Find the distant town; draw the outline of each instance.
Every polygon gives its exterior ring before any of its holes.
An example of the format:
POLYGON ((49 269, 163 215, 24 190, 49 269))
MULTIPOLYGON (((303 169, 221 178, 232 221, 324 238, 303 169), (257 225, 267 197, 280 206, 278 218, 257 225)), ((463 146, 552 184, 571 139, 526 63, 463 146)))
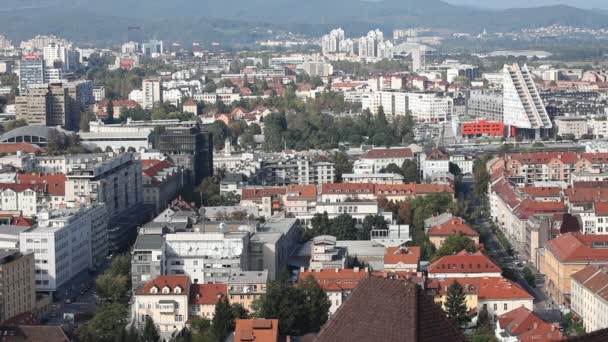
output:
POLYGON ((126 41, 114 46, 96 46, 45 33, 17 43, 0 34, 0 341, 161 342, 414 341, 608 341, 608 57, 574 47, 589 41, 606 44, 608 29, 555 24, 506 32, 447 32, 428 27, 402 27, 389 32, 371 26, 363 36, 337 26, 320 36, 294 33, 269 34, 247 49, 220 43, 188 45, 150 37, 139 26, 126 29, 126 41), (483 49, 462 50, 468 45, 484 45, 483 49), (558 48, 529 42, 550 41, 558 48))

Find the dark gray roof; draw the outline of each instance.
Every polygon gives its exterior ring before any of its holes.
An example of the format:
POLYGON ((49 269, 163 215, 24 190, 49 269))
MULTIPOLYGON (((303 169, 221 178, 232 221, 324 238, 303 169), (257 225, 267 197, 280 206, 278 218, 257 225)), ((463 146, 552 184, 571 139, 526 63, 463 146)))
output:
POLYGON ((0 141, 6 141, 9 139, 22 136, 33 136, 42 137, 47 139, 51 131, 55 130, 65 134, 67 132, 62 129, 54 127, 50 127, 38 125, 27 125, 29 126, 24 126, 16 128, 10 131, 5 133, 0 137, 0 141))
POLYGON ((164 243, 165 238, 161 235, 138 235, 138 236, 134 245, 134 250, 160 250, 164 243))

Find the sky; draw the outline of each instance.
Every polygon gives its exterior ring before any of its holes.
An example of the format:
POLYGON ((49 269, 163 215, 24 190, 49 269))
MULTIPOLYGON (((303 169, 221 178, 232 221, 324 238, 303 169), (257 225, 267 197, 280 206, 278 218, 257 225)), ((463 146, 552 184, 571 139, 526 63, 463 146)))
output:
POLYGON ((529 7, 560 4, 587 9, 598 8, 608 10, 608 0, 511 0, 507 1, 503 0, 443 0, 446 2, 454 4, 490 8, 502 8, 529 7))

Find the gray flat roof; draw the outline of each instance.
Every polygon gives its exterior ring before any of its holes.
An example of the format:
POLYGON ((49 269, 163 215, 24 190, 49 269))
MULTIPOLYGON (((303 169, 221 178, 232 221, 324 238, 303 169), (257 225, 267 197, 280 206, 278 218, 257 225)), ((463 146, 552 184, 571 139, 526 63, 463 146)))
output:
POLYGON ((139 235, 138 236, 134 245, 134 250, 159 250, 162 248, 165 238, 161 235, 154 235, 139 235))
POLYGON ((21 232, 31 229, 31 227, 27 227, 12 225, 0 225, 0 234, 5 235, 15 235, 18 237, 21 232))
POLYGON ((250 283, 254 283, 267 282, 268 278, 268 270, 261 271, 246 271, 234 272, 230 274, 229 283, 243 283, 245 284, 250 283))

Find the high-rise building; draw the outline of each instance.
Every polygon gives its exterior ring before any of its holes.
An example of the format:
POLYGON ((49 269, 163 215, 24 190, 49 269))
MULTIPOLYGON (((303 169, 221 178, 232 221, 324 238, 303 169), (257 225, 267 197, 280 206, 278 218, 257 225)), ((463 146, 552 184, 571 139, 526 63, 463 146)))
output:
POLYGON ((148 40, 150 41, 141 44, 141 50, 142 54, 148 57, 150 57, 155 54, 162 54, 163 52, 163 41, 153 40, 148 40))
POLYGON ((24 93, 28 87, 36 85, 40 85, 45 83, 44 76, 44 64, 43 59, 36 55, 27 55, 19 62, 19 88, 21 93, 24 93))
POLYGON ((48 88, 42 87, 44 88, 35 88, 27 89, 27 94, 23 95, 17 96, 15 100, 16 110, 16 118, 20 120, 25 120, 30 125, 38 125, 47 126, 47 109, 50 108, 50 99, 48 88))
POLYGON ((333 66, 329 63, 321 61, 310 61, 303 63, 302 68, 308 75, 313 76, 325 77, 329 75, 333 74, 333 66))
POLYGON ((490 92, 477 89, 470 92, 467 103, 467 109, 468 115, 477 118, 484 118, 488 121, 497 122, 503 122, 503 95, 499 92, 490 92))
POLYGON ((24 313, 32 311, 36 308, 36 298, 34 253, 28 253, 22 254, 19 250, 3 249, 0 252, 0 292, 0 323, 24 313))
POLYGON ((325 54, 331 53, 335 53, 340 51, 341 42, 345 40, 345 35, 344 31, 340 28, 332 30, 329 34, 323 36, 321 40, 322 53, 325 54))
POLYGON ((403 92, 387 91, 377 91, 370 93, 364 93, 362 100, 362 110, 369 109, 373 115, 377 115, 381 106, 387 118, 393 118, 399 116, 405 116, 408 110, 408 98, 407 93, 403 92))
POLYGON ((358 53, 359 57, 364 59, 387 58, 392 58, 393 54, 393 47, 390 41, 385 42, 383 32, 378 29, 371 31, 365 36, 358 39, 358 53))
POLYGON ((517 63, 512 65, 505 65, 503 69, 503 92, 504 124, 510 126, 509 136, 511 136, 521 133, 526 136, 539 138, 545 130, 552 129, 552 124, 543 102, 535 85, 531 74, 527 66, 520 67, 517 63))
POLYGON ((43 52, 44 63, 47 68, 61 68, 67 71, 68 61, 68 53, 66 47, 60 44, 52 43, 44 47, 43 52))
POLYGON ((419 47, 413 50, 412 53, 412 69, 415 73, 416 72, 423 70, 426 68, 426 51, 424 46, 419 46, 419 47))
POLYGON ((159 104, 163 103, 163 94, 162 90, 161 85, 162 84, 160 79, 144 79, 142 83, 143 100, 142 107, 145 109, 150 109, 154 107, 159 104))
POLYGON ((170 157, 176 166, 182 167, 186 173, 185 178, 193 185, 199 184, 204 178, 213 175, 213 143, 211 133, 204 131, 198 127, 181 128, 176 127, 174 128, 167 128, 165 132, 160 136, 159 149, 170 157))

